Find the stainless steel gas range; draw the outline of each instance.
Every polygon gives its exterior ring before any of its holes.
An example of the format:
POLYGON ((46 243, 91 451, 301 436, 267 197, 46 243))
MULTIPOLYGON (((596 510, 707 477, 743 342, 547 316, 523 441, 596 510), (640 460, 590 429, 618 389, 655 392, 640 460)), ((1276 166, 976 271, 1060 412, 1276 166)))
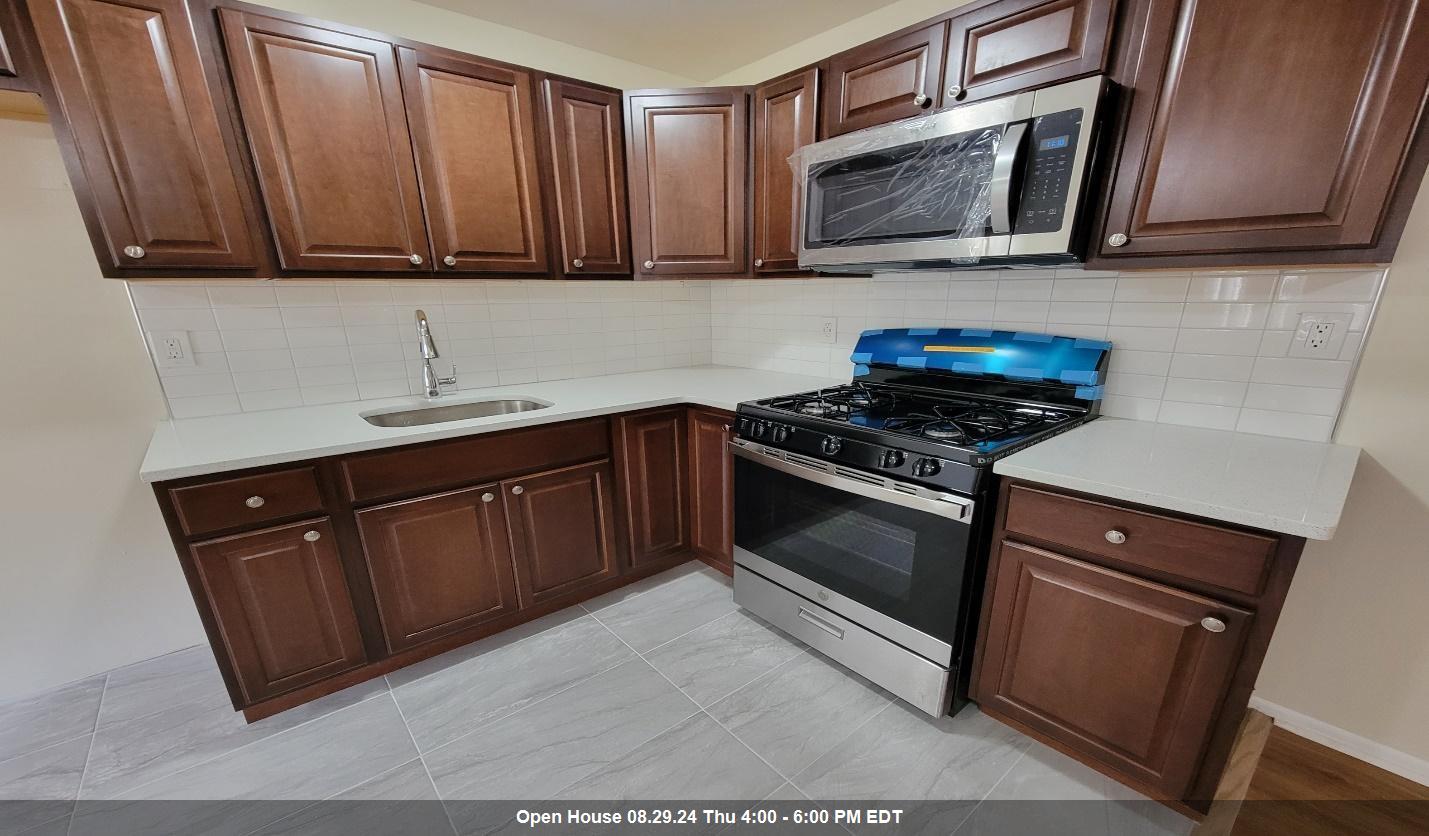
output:
POLYGON ((739 404, 732 448, 735 455, 735 602, 932 715, 958 710, 965 703, 979 597, 985 572, 993 506, 992 461, 1096 417, 1109 343, 1039 334, 963 329, 888 329, 863 333, 854 354, 855 378, 845 386, 739 404))

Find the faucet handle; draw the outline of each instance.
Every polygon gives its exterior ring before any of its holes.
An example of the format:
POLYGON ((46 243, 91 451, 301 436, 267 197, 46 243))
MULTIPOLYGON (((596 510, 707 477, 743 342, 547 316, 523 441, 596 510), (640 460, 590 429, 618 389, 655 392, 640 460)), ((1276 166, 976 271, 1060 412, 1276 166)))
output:
POLYGON ((438 386, 457 386, 457 367, 454 362, 451 367, 451 373, 450 377, 443 378, 439 377, 437 381, 438 386))

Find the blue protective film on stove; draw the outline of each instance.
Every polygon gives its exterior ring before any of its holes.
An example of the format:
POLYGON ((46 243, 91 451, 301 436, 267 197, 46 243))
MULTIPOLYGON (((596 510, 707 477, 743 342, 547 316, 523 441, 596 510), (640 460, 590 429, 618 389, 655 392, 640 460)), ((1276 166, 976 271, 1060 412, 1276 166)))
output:
POLYGON ((950 328, 871 329, 862 333, 851 359, 856 364, 855 376, 867 375, 871 365, 948 372, 1013 380, 1062 383, 1080 387, 1077 397, 1100 397, 1104 359, 1112 346, 1109 342, 1036 333, 950 328))

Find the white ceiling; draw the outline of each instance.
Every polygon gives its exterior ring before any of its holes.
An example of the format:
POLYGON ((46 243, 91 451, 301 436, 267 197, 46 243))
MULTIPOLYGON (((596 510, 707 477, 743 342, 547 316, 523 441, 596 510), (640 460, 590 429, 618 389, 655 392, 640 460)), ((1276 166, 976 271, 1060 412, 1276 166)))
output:
POLYGON ((426 3, 700 81, 712 79, 764 57, 801 40, 895 2, 891 0, 421 0, 426 3))

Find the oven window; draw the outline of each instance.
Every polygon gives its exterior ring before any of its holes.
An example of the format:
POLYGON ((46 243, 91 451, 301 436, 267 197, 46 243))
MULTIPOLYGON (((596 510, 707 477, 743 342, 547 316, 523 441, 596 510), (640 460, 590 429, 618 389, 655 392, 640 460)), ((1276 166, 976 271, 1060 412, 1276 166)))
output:
POLYGON ((853 494, 777 471, 743 458, 736 458, 736 545, 825 587, 950 644, 956 631, 957 613, 968 555, 971 526, 936 515, 853 494))

